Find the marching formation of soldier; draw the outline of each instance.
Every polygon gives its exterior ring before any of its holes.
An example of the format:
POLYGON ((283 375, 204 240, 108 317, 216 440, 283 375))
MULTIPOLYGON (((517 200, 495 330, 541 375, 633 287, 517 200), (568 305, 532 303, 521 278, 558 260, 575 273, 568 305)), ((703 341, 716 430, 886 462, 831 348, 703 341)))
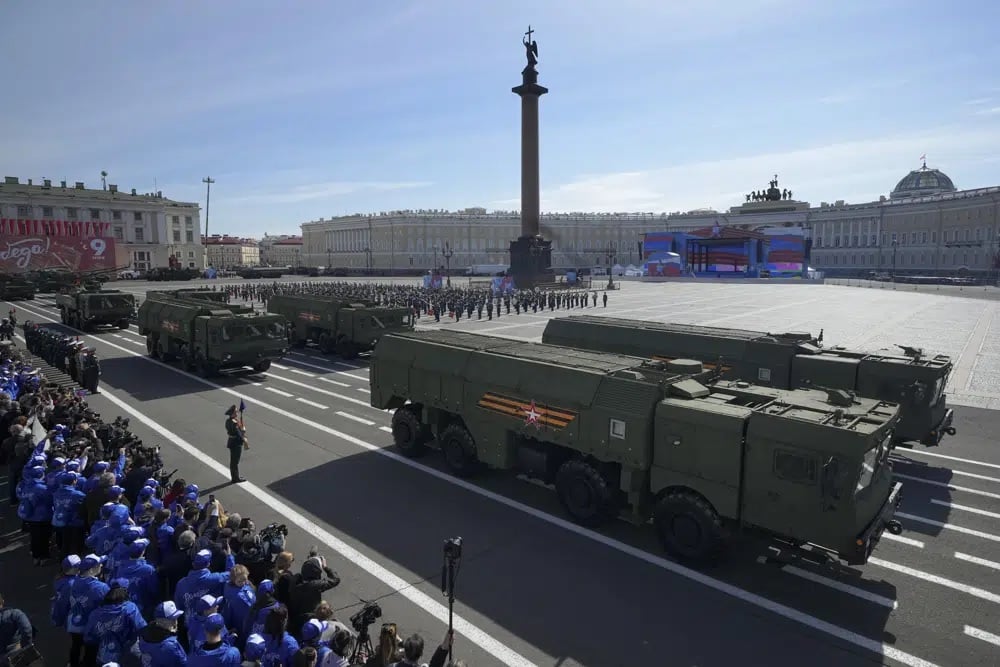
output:
POLYGON ((101 373, 99 361, 95 347, 86 347, 84 342, 73 336, 68 336, 61 332, 34 323, 29 320, 24 322, 24 336, 28 351, 40 357, 49 364, 68 374, 71 378, 91 393, 97 393, 101 373))

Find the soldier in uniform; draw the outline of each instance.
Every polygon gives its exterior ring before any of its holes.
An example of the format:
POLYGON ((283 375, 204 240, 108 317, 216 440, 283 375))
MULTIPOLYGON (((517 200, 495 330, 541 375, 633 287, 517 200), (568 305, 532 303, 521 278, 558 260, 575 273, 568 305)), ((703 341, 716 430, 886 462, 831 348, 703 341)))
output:
POLYGON ((101 373, 99 361, 97 357, 96 349, 92 347, 86 350, 82 357, 80 372, 80 384, 92 394, 98 393, 98 386, 101 373))
POLYGON ((227 409, 226 414, 227 447, 230 453, 230 470, 232 483, 239 483, 247 481, 239 473, 239 465, 243 450, 249 448, 243 425, 240 420, 236 405, 232 405, 227 409))

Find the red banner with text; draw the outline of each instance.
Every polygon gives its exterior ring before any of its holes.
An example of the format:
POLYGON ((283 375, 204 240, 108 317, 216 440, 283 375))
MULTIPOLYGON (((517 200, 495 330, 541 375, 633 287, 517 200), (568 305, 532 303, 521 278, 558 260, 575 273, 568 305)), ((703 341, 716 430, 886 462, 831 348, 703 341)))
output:
POLYGON ((110 223, 94 221, 37 220, 0 218, 0 272, 17 273, 45 269, 60 269, 78 271, 113 269, 116 265, 116 251, 110 223))

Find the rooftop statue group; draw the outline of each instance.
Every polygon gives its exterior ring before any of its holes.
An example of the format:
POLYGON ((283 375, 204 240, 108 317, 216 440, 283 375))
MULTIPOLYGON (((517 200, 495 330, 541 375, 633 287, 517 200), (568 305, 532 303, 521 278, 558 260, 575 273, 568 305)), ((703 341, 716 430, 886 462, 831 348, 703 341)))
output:
POLYGON ((791 201, 793 197, 791 190, 785 189, 778 190, 778 179, 776 174, 774 178, 769 183, 769 189, 751 192, 745 195, 747 203, 751 202, 770 201, 779 201, 784 200, 791 201))
POLYGON ((537 42, 531 39, 533 31, 529 24, 528 31, 523 35, 522 42, 526 50, 527 64, 527 69, 533 69, 538 62, 538 51, 537 42))

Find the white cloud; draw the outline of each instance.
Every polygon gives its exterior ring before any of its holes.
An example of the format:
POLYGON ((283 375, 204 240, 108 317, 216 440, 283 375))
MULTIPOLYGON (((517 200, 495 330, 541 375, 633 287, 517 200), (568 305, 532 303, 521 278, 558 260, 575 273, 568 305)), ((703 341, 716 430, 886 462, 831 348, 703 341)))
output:
POLYGON ((980 106, 988 103, 992 101, 992 98, 988 97, 983 97, 969 100, 963 103, 969 106, 980 106))
MULTIPOLYGON (((776 153, 680 165, 652 170, 580 176, 577 180, 542 191, 542 209, 554 212, 586 211, 607 212, 668 212, 710 207, 722 210, 745 201, 744 193, 764 188, 775 172, 779 175, 780 185, 792 189, 796 199, 813 202, 843 200, 856 203, 877 200, 879 195, 887 194, 907 169, 919 166, 917 158, 922 151, 935 156, 947 156, 947 163, 940 166, 946 171, 979 164, 1000 152, 1000 128, 967 129, 941 128, 935 131, 869 140, 859 140, 776 153)), ((519 209, 518 197, 491 202, 496 209, 519 209)))
POLYGON ((1000 106, 995 106, 997 107, 992 107, 979 110, 975 112, 978 115, 994 115, 1000 113, 1000 106))
POLYGON ((329 200, 348 195, 365 192, 385 192, 429 187, 433 183, 420 181, 404 182, 380 182, 376 181, 366 182, 333 181, 306 185, 290 186, 284 190, 245 195, 228 198, 227 202, 233 204, 247 203, 264 204, 291 204, 309 201, 329 200))

